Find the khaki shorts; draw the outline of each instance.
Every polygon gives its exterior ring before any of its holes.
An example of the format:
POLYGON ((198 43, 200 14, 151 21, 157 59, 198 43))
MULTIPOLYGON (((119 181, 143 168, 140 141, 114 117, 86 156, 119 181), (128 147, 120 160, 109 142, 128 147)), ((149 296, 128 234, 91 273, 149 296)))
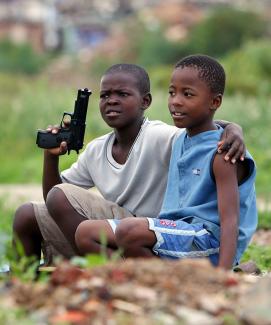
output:
MULTIPOLYGON (((128 217, 133 217, 134 215, 124 208, 120 207, 116 203, 105 200, 101 195, 97 194, 92 190, 87 190, 71 184, 64 183, 54 186, 63 191, 68 200, 77 212, 86 218, 91 220, 114 219, 122 219, 128 217)), ((35 216, 43 238, 42 248, 44 257, 44 261, 46 265, 52 264, 54 256, 63 256, 66 258, 70 258, 75 255, 75 252, 57 225, 51 217, 44 202, 31 202, 34 208, 35 216)))

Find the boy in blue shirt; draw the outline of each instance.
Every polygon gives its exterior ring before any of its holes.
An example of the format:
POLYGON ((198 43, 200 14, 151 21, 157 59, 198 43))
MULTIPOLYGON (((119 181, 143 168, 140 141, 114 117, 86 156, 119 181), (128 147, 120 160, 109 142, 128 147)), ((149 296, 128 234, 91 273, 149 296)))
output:
MULTIPOLYGON (((223 129, 213 121, 214 113, 221 105, 225 84, 225 73, 223 68, 217 61, 210 57, 202 55, 192 55, 178 62, 173 72, 170 84, 168 106, 175 125, 179 128, 186 128, 186 132, 179 135, 173 146, 169 170, 167 187, 161 211, 158 218, 129 218, 122 220, 112 220, 108 221, 115 234, 108 237, 108 254, 117 247, 122 247, 125 257, 152 257, 156 255, 162 258, 181 258, 208 257, 213 264, 227 269, 238 263, 252 236, 256 229, 257 221, 256 198, 254 184, 256 171, 252 156, 247 152, 244 161, 239 161, 235 164, 228 164, 221 155, 217 154, 217 144, 223 129)), ((84 222, 78 228, 75 235, 77 246, 81 253, 85 253, 89 247, 90 236, 87 242, 83 240, 82 231, 84 222)), ((93 251, 99 247, 98 231, 95 239, 92 236, 93 251)), ((97 225, 96 231, 102 228, 97 225)))

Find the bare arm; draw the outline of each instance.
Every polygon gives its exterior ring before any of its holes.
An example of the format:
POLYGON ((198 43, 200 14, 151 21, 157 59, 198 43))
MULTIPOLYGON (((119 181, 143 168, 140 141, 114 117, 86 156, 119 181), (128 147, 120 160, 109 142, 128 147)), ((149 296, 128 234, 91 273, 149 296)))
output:
MULTIPOLYGON (((62 142, 59 148, 47 149, 44 150, 43 174, 42 178, 42 182, 43 194, 44 200, 46 200, 47 195, 51 188, 55 185, 62 183, 62 181, 60 177, 59 168, 59 155, 64 155, 67 151, 67 146, 66 142, 62 142)), ((57 133, 59 128, 60 127, 49 127, 48 126, 47 131, 51 131, 53 133, 57 133)))
POLYGON ((221 155, 217 154, 214 159, 213 170, 217 187, 218 209, 220 220, 220 249, 219 262, 218 266, 227 269, 232 268, 233 263, 236 252, 238 236, 239 210, 239 198, 237 174, 237 166, 233 164, 228 164, 221 155))
POLYGON ((220 120, 215 122, 220 125, 224 130, 221 139, 218 144, 218 153, 226 152, 224 159, 227 161, 231 160, 230 161, 234 164, 239 158, 242 162, 244 160, 246 149, 244 141, 243 132, 241 126, 237 124, 226 121, 220 120))

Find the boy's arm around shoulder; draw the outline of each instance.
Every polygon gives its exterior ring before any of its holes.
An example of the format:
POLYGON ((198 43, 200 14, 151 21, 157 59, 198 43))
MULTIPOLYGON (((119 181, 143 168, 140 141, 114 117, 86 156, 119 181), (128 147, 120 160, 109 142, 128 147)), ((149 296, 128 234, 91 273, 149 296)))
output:
POLYGON ((213 163, 213 171, 216 183, 218 204, 218 210, 220 221, 220 247, 219 262, 218 266, 229 270, 233 265, 234 259, 236 253, 238 236, 239 212, 239 195, 237 173, 237 165, 227 163, 222 155, 216 154, 213 163))
POLYGON ((230 122, 221 120, 217 121, 214 121, 218 124, 224 129, 224 131, 218 144, 218 153, 226 152, 224 159, 227 161, 231 160, 230 161, 234 163, 239 160, 243 161, 245 156, 246 150, 243 133, 242 128, 241 126, 235 123, 230 122))

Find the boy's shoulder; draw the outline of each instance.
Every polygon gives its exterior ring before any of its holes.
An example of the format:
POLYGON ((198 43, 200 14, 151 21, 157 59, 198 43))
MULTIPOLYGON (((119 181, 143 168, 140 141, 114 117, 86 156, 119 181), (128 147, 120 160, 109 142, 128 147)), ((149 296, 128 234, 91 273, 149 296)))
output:
POLYGON ((158 134, 159 135, 163 134, 168 135, 174 135, 179 134, 182 130, 177 128, 176 126, 173 126, 159 120, 152 120, 146 119, 143 126, 148 133, 158 134))
POLYGON ((150 143, 157 147, 158 146, 162 148, 160 149, 166 150, 166 148, 170 148, 171 149, 172 144, 180 134, 183 130, 171 125, 169 125, 159 120, 154 120, 150 121, 147 118, 142 126, 142 130, 140 138, 142 140, 140 140, 142 144, 144 143, 148 145, 148 148, 150 143))

